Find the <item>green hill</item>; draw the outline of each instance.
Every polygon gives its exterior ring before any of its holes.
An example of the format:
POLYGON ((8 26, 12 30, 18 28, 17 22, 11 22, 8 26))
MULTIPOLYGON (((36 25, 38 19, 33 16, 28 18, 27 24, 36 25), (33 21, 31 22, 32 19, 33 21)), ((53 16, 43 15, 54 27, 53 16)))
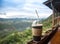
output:
MULTIPOLYGON (((26 26, 27 28, 28 26, 31 27, 32 22, 24 22, 18 21, 20 22, 15 21, 17 22, 8 22, 10 23, 7 22, 9 24, 11 25, 8 25, 4 24, 6 25, 6 27, 11 28, 13 27, 14 26, 16 30, 13 31, 11 32, 7 31, 10 33, 6 34, 5 33, 7 32, 2 33, 0 33, 4 35, 4 34, 6 35, 1 37, 0 38, 0 44, 28 44, 26 43, 32 39, 32 35, 31 28, 29 29, 27 29, 24 27, 26 26), (20 26, 21 28, 21 29, 22 30, 23 27, 24 29, 25 28, 24 30, 23 31, 18 31, 17 32, 17 28, 18 30, 20 26), (2 39, 2 37, 3 37, 3 38, 2 39), (12 26, 12 27, 11 27, 11 26, 12 26)), ((52 23, 51 16, 46 19, 42 21, 43 27, 43 31, 47 31, 46 30, 46 29, 51 28, 52 24, 51 26, 52 23)), ((0 27, 2 30, 3 27, 5 28, 5 26, 4 26, 2 27, 0 27)), ((6 22, 5 22, 3 23, 7 23, 6 22)), ((45 32, 43 32, 43 33, 44 33, 45 32)))

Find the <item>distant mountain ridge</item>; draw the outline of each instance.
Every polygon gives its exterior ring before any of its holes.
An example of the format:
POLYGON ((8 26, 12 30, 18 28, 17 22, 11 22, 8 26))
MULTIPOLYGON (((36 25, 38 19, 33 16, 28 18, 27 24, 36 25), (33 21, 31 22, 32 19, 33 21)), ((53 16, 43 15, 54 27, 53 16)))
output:
MULTIPOLYGON (((8 29, 7 27, 9 27, 9 29, 10 31, 11 28, 10 27, 12 27, 12 31, 13 29, 22 30, 23 30, 29 27, 31 27, 33 21, 38 20, 38 18, 0 18, 0 25, 1 23, 0 28, 2 27, 3 30, 4 28, 7 29, 8 29), (5 25, 6 25, 6 26, 5 26, 5 25), (3 26, 4 26, 4 27, 3 27, 3 26)), ((39 20, 41 21, 45 19, 43 18, 42 20, 41 18, 39 20)))
MULTIPOLYGON (((38 20, 38 18, 0 18, 0 20, 38 20)), ((44 18, 40 18, 40 20, 42 19, 46 19, 44 18)))

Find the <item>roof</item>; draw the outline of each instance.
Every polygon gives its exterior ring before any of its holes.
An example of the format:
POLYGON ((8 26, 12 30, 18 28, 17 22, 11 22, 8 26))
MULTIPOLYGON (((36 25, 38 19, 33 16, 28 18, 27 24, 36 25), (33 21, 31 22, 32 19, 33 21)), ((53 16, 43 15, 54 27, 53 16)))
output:
POLYGON ((55 9, 60 12, 60 0, 48 0, 45 2, 43 3, 50 8, 51 10, 52 8, 51 3, 52 3, 55 9))
POLYGON ((43 3, 50 8, 51 9, 52 9, 51 4, 51 2, 50 1, 47 1, 43 3))

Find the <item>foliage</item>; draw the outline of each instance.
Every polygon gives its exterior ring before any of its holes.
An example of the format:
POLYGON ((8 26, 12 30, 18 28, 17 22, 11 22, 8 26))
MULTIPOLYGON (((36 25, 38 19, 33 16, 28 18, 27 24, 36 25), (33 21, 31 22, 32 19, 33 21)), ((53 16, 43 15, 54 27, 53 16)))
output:
POLYGON ((11 34, 10 34, 4 38, 0 41, 0 44, 25 44, 29 41, 27 40, 31 40, 32 39, 31 30, 29 29, 27 30, 22 31, 24 32, 17 32, 19 31, 14 32, 11 34))
MULTIPOLYGON (((17 22, 6 22, 8 23, 4 22, 2 22, 7 24, 0 24, 0 30, 4 29, 2 32, 0 31, 0 36, 1 34, 0 39, 0 44, 27 44, 28 41, 32 39, 32 34, 31 29, 26 29, 23 31, 19 31, 18 28, 19 30, 21 26, 21 30, 23 30, 23 27, 24 29, 26 25, 26 27, 31 26, 31 22, 24 22, 18 21, 20 22, 15 21, 17 22), (17 31, 8 32, 11 31, 7 29, 7 27, 11 29, 11 28, 14 29, 13 26, 14 26, 17 31), (9 31, 5 31, 5 28, 8 30, 9 31), (10 25, 7 25, 8 24, 10 25)), ((47 18, 46 20, 42 21, 43 27, 43 31, 46 31, 49 27, 50 29, 52 25, 50 24, 52 24, 51 20, 51 17, 47 18)))

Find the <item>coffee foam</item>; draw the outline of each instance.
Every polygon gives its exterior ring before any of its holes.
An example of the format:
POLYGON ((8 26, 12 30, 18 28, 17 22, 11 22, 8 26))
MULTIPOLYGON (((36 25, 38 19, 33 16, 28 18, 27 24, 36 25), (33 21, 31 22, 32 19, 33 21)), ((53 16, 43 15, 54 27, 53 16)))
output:
POLYGON ((43 24, 32 24, 32 28, 34 26, 43 26, 43 24))
POLYGON ((43 24, 38 23, 41 21, 34 21, 32 24, 32 26, 43 26, 43 24))

